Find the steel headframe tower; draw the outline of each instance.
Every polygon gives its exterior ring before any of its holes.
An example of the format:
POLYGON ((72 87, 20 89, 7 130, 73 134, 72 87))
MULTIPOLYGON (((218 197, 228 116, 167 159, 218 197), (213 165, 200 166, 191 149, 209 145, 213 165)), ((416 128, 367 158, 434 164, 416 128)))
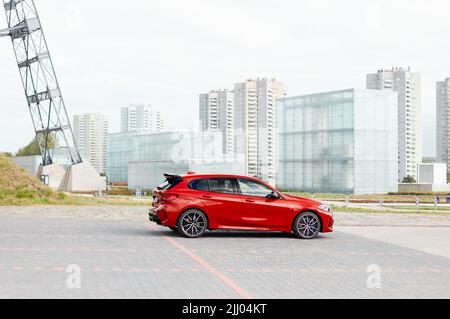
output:
POLYGON ((71 164, 80 164, 82 160, 76 145, 72 129, 53 65, 37 11, 33 0, 3 0, 7 18, 8 28, 0 31, 0 36, 11 36, 14 50, 30 112, 40 147, 44 166, 53 164, 54 148, 66 149, 71 164), (51 144, 53 139, 55 144, 52 149, 51 144))

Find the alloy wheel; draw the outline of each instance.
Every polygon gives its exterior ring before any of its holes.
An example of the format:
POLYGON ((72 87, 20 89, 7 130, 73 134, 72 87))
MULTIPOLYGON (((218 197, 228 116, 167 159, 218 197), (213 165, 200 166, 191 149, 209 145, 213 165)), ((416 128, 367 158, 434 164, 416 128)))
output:
POLYGON ((196 210, 192 210, 187 212, 181 216, 180 225, 184 235, 188 237, 194 238, 199 237, 205 233, 207 227, 207 223, 206 216, 201 212, 196 210))
POLYGON ((306 239, 311 239, 316 237, 320 231, 321 225, 319 218, 315 214, 311 213, 304 213, 298 217, 296 225, 296 232, 299 236, 300 237, 306 239))

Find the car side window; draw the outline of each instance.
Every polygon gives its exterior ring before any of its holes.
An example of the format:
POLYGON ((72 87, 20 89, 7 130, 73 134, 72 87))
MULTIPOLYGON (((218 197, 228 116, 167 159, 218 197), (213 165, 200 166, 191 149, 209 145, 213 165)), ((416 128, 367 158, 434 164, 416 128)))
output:
POLYGON ((235 192, 234 181, 233 179, 221 178, 212 178, 214 179, 209 179, 209 186, 210 192, 228 194, 234 194, 235 192))
POLYGON ((265 198, 271 195, 273 191, 273 190, 264 185, 257 182, 251 180, 239 179, 238 181, 242 194, 248 196, 260 197, 265 198))
POLYGON ((209 184, 208 179, 198 179, 200 180, 196 180, 190 183, 190 188, 194 190, 205 191, 209 192, 209 184))

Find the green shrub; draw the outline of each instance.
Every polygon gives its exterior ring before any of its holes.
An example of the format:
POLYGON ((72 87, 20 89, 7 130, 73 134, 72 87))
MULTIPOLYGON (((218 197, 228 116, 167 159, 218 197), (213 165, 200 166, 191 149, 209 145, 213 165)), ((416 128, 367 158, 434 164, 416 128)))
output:
POLYGON ((19 199, 33 199, 35 196, 35 191, 30 190, 25 188, 21 188, 17 190, 17 195, 15 196, 19 199))
POLYGON ((67 199, 67 195, 66 194, 62 192, 58 192, 57 194, 57 198, 60 200, 65 200, 67 199))
POLYGON ((53 190, 47 187, 45 187, 42 192, 43 196, 47 198, 53 197, 54 193, 53 190))

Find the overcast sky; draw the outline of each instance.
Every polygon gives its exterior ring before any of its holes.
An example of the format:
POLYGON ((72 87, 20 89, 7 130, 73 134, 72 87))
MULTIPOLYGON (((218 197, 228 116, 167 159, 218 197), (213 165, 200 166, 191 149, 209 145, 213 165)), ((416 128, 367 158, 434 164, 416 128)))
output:
MULTIPOLYGON (((435 154, 435 82, 450 76, 450 2, 446 0, 371 0, 266 0, 136 0, 132 1, 90 0, 65 1, 57 0, 35 0, 47 38, 69 114, 88 112, 108 113, 112 132, 118 131, 120 126, 120 108, 129 104, 150 104, 164 112, 168 128, 197 129, 198 107, 198 95, 211 89, 232 88, 233 83, 256 77, 274 77, 285 82, 289 96, 329 90, 365 87, 365 74, 394 66, 410 67, 423 74, 424 156, 435 154)), ((0 38, 0 151, 15 151, 32 139, 34 135, 10 41, 6 38, 0 38)), ((6 25, 4 13, 0 11, 0 29, 6 25)))

